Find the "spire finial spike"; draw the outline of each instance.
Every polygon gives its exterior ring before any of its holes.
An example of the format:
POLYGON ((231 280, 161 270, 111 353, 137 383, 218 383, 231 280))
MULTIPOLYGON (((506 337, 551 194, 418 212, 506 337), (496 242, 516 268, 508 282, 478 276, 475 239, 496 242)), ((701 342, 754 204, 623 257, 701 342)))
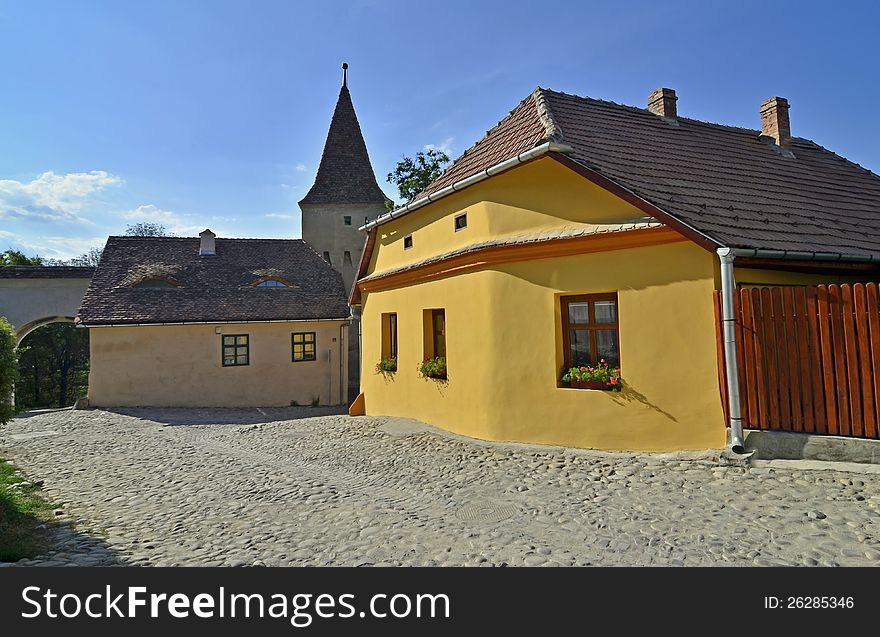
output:
POLYGON ((343 84, 342 82, 343 87, 347 87, 347 72, 348 66, 347 62, 342 64, 343 74, 343 84))

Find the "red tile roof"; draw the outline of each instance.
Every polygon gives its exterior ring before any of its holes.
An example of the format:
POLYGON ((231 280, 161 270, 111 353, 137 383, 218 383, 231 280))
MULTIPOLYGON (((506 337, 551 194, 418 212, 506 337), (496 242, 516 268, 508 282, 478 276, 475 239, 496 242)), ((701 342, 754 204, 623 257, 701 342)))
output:
POLYGON ((680 222, 695 229, 719 246, 880 256, 880 177, 807 139, 793 138, 788 155, 755 130, 721 125, 681 117, 670 121, 643 109, 539 88, 450 166, 448 170, 415 199, 421 198, 549 140, 571 145, 570 160, 629 191, 680 222))

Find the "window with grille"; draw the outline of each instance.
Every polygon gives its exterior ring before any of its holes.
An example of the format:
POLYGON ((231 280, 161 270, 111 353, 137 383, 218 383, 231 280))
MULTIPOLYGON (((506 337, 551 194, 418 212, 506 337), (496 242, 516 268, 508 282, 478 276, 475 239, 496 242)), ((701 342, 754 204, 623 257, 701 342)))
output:
POLYGON ((316 332, 303 332, 301 333, 292 333, 292 358, 293 362, 308 361, 312 361, 316 360, 316 332))
POLYGON ((245 334, 237 334, 233 335, 222 335, 222 362, 223 366, 240 366, 249 364, 249 336, 245 334))
POLYGON ((566 368, 584 365, 597 365, 602 358, 612 367, 620 367, 618 309, 616 293, 561 297, 561 308, 565 363, 566 368))

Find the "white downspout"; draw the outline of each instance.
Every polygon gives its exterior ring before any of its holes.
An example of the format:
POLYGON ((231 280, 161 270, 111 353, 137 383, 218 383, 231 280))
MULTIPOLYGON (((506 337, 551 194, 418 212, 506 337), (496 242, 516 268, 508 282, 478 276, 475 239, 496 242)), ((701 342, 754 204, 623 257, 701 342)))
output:
POLYGON ((733 249, 726 247, 716 249, 720 260, 725 366, 726 370, 728 394, 728 406, 731 450, 739 455, 745 452, 743 434, 740 396, 739 375, 737 360, 736 331, 734 309, 734 298, 736 287, 734 271, 734 265, 735 253, 733 249))

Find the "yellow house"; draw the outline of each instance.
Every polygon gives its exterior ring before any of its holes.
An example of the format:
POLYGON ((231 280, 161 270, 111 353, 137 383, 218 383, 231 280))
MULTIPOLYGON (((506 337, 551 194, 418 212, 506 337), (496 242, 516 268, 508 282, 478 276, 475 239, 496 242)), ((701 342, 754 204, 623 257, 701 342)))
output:
MULTIPOLYGON (((863 275, 859 268, 874 271, 880 250, 880 178, 811 142, 790 136, 787 101, 776 97, 762 104, 762 131, 729 127, 678 117, 674 91, 658 88, 645 110, 538 88, 413 201, 363 226, 369 233, 351 303, 362 312, 362 394, 355 408, 365 414, 411 417, 475 438, 614 450, 665 451, 724 447, 727 438, 719 382, 713 291, 751 283, 807 283, 863 275), (621 370, 621 391, 573 388, 561 378, 567 368, 599 364, 602 359, 621 370), (444 357, 447 379, 426 378, 418 371, 423 360, 444 357), (376 371, 384 358, 387 371, 376 371)), ((742 446, 737 422, 731 420, 733 443, 742 446)))

